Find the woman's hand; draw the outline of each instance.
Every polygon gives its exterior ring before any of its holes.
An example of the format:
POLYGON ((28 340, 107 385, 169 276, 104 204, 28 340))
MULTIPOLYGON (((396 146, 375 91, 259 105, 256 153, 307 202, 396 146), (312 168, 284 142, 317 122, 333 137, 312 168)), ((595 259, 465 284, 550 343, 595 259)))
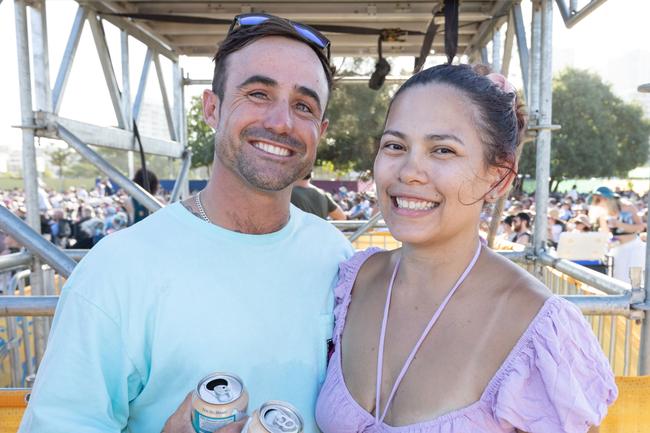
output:
MULTIPOLYGON (((167 420, 161 433, 196 433, 191 423, 191 419, 192 407, 191 403, 192 397, 192 392, 189 392, 181 404, 177 409, 167 420)), ((246 421, 247 417, 243 419, 227 425, 218 430, 219 433, 240 433, 242 430, 246 421)))

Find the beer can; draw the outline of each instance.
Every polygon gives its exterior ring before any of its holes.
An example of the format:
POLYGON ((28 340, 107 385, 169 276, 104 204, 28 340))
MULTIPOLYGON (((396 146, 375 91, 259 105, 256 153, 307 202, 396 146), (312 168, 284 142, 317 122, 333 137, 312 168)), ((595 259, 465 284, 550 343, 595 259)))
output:
POLYGON ((237 375, 217 372, 207 376, 200 381, 192 396, 192 412, 191 421, 196 433, 211 433, 228 424, 242 419, 246 414, 249 397, 242 380, 237 375))
POLYGON ((256 409, 247 421, 241 433, 302 433, 304 424, 302 418, 297 409, 288 403, 281 401, 268 401, 262 405, 259 409, 256 409))

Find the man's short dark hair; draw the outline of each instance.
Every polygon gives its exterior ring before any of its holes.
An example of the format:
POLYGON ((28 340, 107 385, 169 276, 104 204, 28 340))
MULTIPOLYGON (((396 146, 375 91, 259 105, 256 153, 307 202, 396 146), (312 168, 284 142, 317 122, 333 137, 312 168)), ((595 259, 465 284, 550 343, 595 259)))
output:
POLYGON ((303 43, 311 48, 317 55, 323 67, 326 77, 328 85, 328 102, 332 90, 333 74, 333 69, 330 65, 327 58, 322 49, 312 42, 302 37, 296 30, 289 20, 272 16, 267 20, 259 24, 252 26, 244 26, 236 29, 229 33, 220 45, 213 59, 215 65, 214 70, 212 84, 212 91, 223 101, 225 84, 227 77, 227 57, 231 54, 241 49, 255 41, 262 38, 272 36, 280 36, 296 40, 303 43))
POLYGON ((518 217, 521 221, 525 221, 526 222, 528 227, 530 227, 531 219, 531 215, 526 212, 521 212, 516 215, 517 219, 518 217))

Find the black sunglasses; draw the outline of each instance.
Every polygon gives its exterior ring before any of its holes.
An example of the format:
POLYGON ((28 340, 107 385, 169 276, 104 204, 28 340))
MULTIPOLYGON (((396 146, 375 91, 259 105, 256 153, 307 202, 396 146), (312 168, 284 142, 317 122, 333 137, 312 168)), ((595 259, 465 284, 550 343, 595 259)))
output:
MULTIPOLYGON (((321 33, 317 30, 307 25, 300 23, 287 20, 303 39, 316 45, 323 53, 325 55, 328 62, 330 61, 330 41, 321 33)), ((272 15, 260 13, 248 13, 238 15, 234 18, 228 31, 228 34, 242 27, 250 27, 258 25, 272 18, 279 18, 272 15)))

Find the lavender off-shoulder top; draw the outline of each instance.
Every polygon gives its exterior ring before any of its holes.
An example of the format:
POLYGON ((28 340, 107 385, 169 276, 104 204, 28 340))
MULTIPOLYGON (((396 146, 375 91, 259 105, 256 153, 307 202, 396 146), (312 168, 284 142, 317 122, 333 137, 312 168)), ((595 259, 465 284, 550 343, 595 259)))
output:
POLYGON ((339 282, 335 289, 335 304, 334 352, 330 360, 326 377, 317 401, 316 420, 323 433, 385 432, 418 433, 510 433, 518 429, 531 433, 586 433, 591 425, 599 425, 607 411, 607 407, 617 398, 617 390, 609 364, 591 330, 578 309, 571 303, 559 297, 549 297, 489 383, 478 401, 468 406, 453 411, 431 420, 410 425, 394 427, 377 420, 354 400, 343 379, 340 347, 342 334, 355 278, 365 260, 380 249, 372 248, 358 253, 339 266, 339 282))

